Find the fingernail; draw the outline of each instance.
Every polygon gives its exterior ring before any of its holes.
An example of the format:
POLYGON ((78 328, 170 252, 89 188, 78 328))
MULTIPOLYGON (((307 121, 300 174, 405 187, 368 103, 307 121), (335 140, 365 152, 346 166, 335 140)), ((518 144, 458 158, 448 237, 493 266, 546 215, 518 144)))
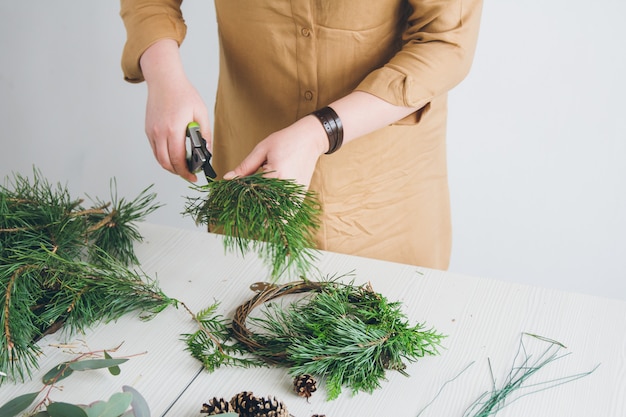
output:
POLYGON ((227 180, 232 179, 235 177, 235 173, 233 171, 229 171, 222 177, 227 180))

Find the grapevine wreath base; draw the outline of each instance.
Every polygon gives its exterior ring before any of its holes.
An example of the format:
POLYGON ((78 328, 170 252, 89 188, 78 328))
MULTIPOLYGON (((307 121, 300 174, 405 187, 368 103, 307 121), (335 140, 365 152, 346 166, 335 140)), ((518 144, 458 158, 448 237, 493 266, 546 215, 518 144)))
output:
POLYGON ((272 352, 267 350, 261 339, 247 327, 247 320, 252 311, 270 301, 286 295, 320 291, 330 283, 314 281, 304 280, 287 283, 280 285, 276 285, 264 282, 256 283, 251 286, 252 291, 257 291, 256 295, 241 305, 237 308, 231 325, 234 337, 241 343, 246 346, 249 351, 253 352, 270 364, 283 364, 287 359, 287 352, 283 350, 272 352))

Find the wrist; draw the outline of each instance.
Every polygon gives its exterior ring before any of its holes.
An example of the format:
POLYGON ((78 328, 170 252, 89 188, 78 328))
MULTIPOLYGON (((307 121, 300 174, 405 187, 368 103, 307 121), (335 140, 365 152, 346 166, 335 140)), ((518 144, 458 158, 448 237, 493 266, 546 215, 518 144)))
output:
POLYGON ((343 141, 343 125, 341 120, 333 108, 327 106, 312 113, 313 116, 318 119, 324 129, 328 140, 328 150, 324 153, 328 154, 332 154, 341 148, 343 141))
POLYGON ((326 132, 323 126, 320 122, 318 118, 311 114, 310 114, 300 119, 299 123, 306 133, 307 140, 312 143, 317 155, 321 155, 327 152, 329 148, 329 144, 326 132))
POLYGON ((162 39, 153 44, 145 50, 140 59, 140 66, 145 79, 148 84, 152 82, 158 82, 161 80, 184 76, 184 71, 177 42, 171 39, 162 39))

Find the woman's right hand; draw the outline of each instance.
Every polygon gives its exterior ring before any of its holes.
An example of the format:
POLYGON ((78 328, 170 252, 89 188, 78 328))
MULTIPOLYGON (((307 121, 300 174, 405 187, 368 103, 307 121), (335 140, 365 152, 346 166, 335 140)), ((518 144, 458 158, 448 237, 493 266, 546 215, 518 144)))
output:
POLYGON ((184 72, 178 49, 178 44, 174 40, 166 39, 157 42, 145 51, 141 58, 141 66, 148 88, 148 94, 146 112, 145 129, 155 157, 163 168, 190 181, 197 181, 196 175, 189 172, 186 162, 186 128, 189 122, 195 121, 200 125, 202 136, 207 142, 207 147, 211 150, 211 138, 210 123, 207 109, 200 95, 187 78, 184 72))

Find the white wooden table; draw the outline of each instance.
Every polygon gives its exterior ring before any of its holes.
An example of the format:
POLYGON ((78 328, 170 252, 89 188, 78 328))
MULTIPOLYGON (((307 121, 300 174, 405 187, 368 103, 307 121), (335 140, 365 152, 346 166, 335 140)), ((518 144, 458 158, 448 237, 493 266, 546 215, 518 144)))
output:
MULTIPOLYGON (((46 371, 61 362, 75 357, 57 344, 88 345, 89 349, 108 349, 123 343, 116 356, 142 354, 121 365, 121 375, 113 376, 104 370, 75 374, 61 382, 63 390, 51 392, 52 400, 83 403, 106 399, 127 384, 137 389, 149 403, 153 416, 199 417, 202 403, 214 397, 230 398, 241 391, 251 391, 260 396, 275 396, 284 402, 294 417, 309 417, 314 414, 324 414, 328 417, 374 416, 415 417, 426 407, 420 417, 462 417, 466 408, 493 385, 488 360, 497 383, 503 381, 510 370, 523 332, 537 334, 564 343, 569 354, 542 369, 533 381, 538 382, 587 372, 600 365, 593 373, 578 380, 521 398, 497 413, 499 417, 515 416, 626 417, 626 302, 514 284, 356 257, 323 252, 317 265, 323 274, 352 274, 357 284, 370 281, 374 289, 392 300, 400 300, 411 323, 424 323, 447 335, 441 355, 424 358, 407 366, 409 378, 390 370, 382 387, 371 394, 361 393, 353 395, 346 389, 337 400, 327 401, 323 383, 308 402, 292 392, 292 380, 284 368, 221 368, 213 373, 206 372, 186 351, 180 335, 196 329, 185 309, 168 308, 149 322, 131 314, 115 322, 96 326, 82 335, 53 334, 39 342, 44 353, 40 360, 40 370, 29 383, 18 384, 6 383, 0 386, 0 404, 18 395, 41 389, 40 377, 46 371)), ((267 270, 255 255, 243 257, 224 253, 221 237, 199 231, 186 231, 150 224, 141 224, 140 230, 146 240, 136 248, 143 272, 157 279, 164 293, 183 302, 195 312, 217 301, 224 316, 231 317, 235 308, 251 297, 250 284, 267 279, 267 270)))

